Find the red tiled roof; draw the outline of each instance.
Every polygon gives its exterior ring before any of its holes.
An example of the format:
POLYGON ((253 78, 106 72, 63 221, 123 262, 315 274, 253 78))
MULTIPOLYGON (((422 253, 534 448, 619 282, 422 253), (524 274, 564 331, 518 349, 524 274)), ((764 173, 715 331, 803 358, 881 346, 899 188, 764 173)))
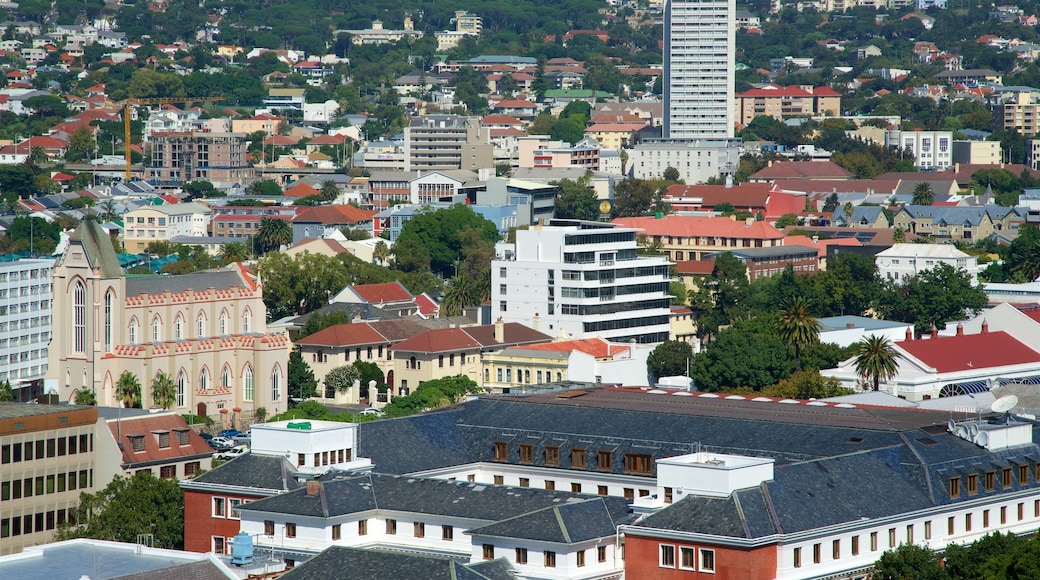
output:
POLYGON ((299 139, 293 137, 281 135, 273 135, 264 139, 262 143, 263 145, 284 146, 291 146, 296 145, 299 141, 299 139))
POLYGON ((298 184, 284 191, 284 196, 295 197, 306 197, 319 194, 319 190, 305 183, 298 183, 298 184))
POLYGON ((732 219, 728 217, 698 217, 669 215, 660 219, 648 217, 616 218, 612 223, 625 227, 637 228, 652 236, 660 235, 686 237, 714 237, 758 239, 780 239, 784 237, 782 233, 769 223, 756 221, 749 223, 732 219))
POLYGON ((414 296, 399 282, 395 281, 387 283, 362 285, 352 286, 351 288, 357 295, 370 304, 414 301, 414 296))
POLYGON ((576 350, 590 355, 596 358, 607 358, 631 351, 629 346, 613 344, 603 338, 588 338, 526 345, 521 349, 542 351, 563 352, 568 353, 576 350))
POLYGON ((435 316, 439 310, 439 304, 426 293, 423 293, 415 297, 415 302, 418 307, 420 313, 424 316, 435 316))
POLYGON ((769 183, 743 183, 736 186, 728 187, 724 185, 674 185, 669 187, 666 192, 666 197, 675 198, 682 198, 697 197, 703 200, 701 205, 705 207, 713 207, 722 203, 729 203, 735 208, 753 207, 758 208, 764 208, 774 185, 769 183))
POLYGON ((108 422, 108 427, 113 436, 122 447, 122 464, 136 464, 148 462, 177 462, 191 457, 206 456, 212 454, 212 449, 199 435, 189 428, 183 419, 178 415, 170 413, 108 422), (169 431, 169 448, 160 448, 154 431, 169 431), (144 449, 135 453, 129 435, 143 435, 144 449), (175 429, 188 429, 188 445, 179 445, 175 429))
POLYGON ((320 346, 327 346, 332 347, 388 343, 388 339, 366 323, 344 323, 329 327, 296 341, 297 345, 320 346))
POLYGON ((829 178, 850 179, 854 174, 830 161, 788 161, 786 162, 775 162, 770 166, 763 169, 750 176, 754 179, 780 179, 795 178, 824 179, 829 178))
POLYGON ((390 350, 411 352, 428 353, 473 350, 479 349, 483 346, 460 328, 448 328, 428 331, 403 341, 393 346, 390 350))
POLYGON ((353 254, 352 251, 341 244, 336 240, 328 238, 307 238, 293 245, 293 250, 309 251, 311 245, 323 245, 336 254, 346 253, 353 254))
POLYGON ((790 235, 785 238, 784 246, 799 246, 814 247, 818 248, 819 257, 824 258, 827 254, 827 250, 828 246, 842 246, 861 247, 862 245, 859 241, 854 238, 842 238, 820 239, 814 241, 809 237, 801 235, 790 235))
POLYGON ((1018 307, 1019 311, 1031 319, 1039 323, 1040 323, 1040 306, 1034 305, 1024 306, 1018 307))
POLYGON ((315 222, 329 225, 352 224, 368 221, 378 212, 373 210, 364 210, 348 204, 311 207, 296 215, 293 221, 302 222, 315 222))
POLYGON ((1040 354, 1003 331, 967 335, 897 342, 896 345, 914 357, 941 372, 951 372, 1040 362, 1040 354))
POLYGON ((596 124, 589 126, 586 130, 587 133, 605 132, 633 132, 640 131, 648 126, 645 122, 640 121, 639 123, 610 123, 596 124))
POLYGON ((345 141, 346 137, 342 135, 320 135, 310 140, 306 145, 313 145, 317 146, 324 145, 342 145, 345 141))
POLYGON ((711 275, 714 269, 715 262, 714 258, 708 258, 703 260, 683 261, 676 262, 675 267, 675 273, 680 274, 707 275, 711 275))
POLYGON ((811 92, 795 86, 787 86, 787 87, 751 89, 743 93, 737 93, 736 97, 755 97, 759 98, 778 97, 811 97, 815 96, 830 97, 837 97, 841 95, 829 87, 814 87, 811 92))
POLYGON ((503 115, 487 115, 481 119, 481 124, 485 126, 490 125, 513 125, 518 126, 523 125, 523 122, 519 119, 513 116, 503 115))

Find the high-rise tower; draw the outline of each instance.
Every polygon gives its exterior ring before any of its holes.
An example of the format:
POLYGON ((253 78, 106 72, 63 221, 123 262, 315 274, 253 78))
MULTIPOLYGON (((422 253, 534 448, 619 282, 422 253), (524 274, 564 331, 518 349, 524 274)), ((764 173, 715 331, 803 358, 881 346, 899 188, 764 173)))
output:
POLYGON ((735 0, 667 0, 664 21, 664 138, 669 139, 706 138, 732 138, 734 130, 735 0))

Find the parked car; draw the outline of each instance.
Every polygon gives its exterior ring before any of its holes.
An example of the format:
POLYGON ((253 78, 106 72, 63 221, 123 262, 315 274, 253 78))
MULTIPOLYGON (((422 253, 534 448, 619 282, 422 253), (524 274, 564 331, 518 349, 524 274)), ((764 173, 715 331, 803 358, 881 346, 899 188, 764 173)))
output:
POLYGON ((212 439, 213 439, 214 436, 208 433, 204 432, 200 432, 199 434, 202 439, 208 442, 212 439))
POLYGON ((244 433, 241 433, 233 437, 232 440, 236 446, 239 445, 251 445, 251 434, 248 432, 244 433))
POLYGON ((210 446, 219 451, 230 449, 236 445, 233 440, 227 437, 217 436, 209 440, 210 446))
POLYGON ((368 416, 383 417, 384 413, 378 409, 372 408, 366 408, 358 413, 359 416, 368 416))
POLYGON ((249 451, 248 447, 244 445, 239 445, 227 450, 221 451, 213 454, 213 459, 228 461, 245 454, 249 451))
POLYGON ((240 434, 241 431, 234 429, 226 429, 217 434, 220 437, 224 437, 230 439, 240 434))

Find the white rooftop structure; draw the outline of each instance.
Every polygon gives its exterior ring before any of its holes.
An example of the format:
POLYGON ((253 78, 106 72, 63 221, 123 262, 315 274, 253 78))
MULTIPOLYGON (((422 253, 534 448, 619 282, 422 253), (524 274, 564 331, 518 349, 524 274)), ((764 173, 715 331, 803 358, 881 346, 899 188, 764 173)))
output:
POLYGON ((297 465, 297 469, 302 473, 315 474, 334 468, 341 470, 367 470, 372 468, 371 460, 357 457, 357 423, 314 420, 287 420, 252 425, 251 430, 251 453, 259 455, 283 456, 297 465))
POLYGON ((874 259, 881 277, 900 283, 908 277, 916 276, 941 264, 945 263, 957 269, 966 271, 971 277, 972 284, 978 284, 977 275, 980 269, 976 258, 961 251, 951 244, 927 244, 899 243, 878 253, 874 259))

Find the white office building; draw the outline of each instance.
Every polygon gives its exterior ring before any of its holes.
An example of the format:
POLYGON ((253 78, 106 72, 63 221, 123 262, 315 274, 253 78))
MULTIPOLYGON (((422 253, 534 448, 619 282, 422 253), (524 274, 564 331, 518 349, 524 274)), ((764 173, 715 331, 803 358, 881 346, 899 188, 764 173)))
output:
POLYGON ((508 322, 518 322, 551 335, 567 335, 577 338, 601 337, 616 342, 658 343, 669 339, 669 263, 665 257, 637 257, 637 229, 616 227, 610 224, 572 220, 551 220, 548 226, 516 231, 516 244, 501 243, 496 248, 497 259, 492 262, 492 316, 508 322))
POLYGON ((978 283, 977 274, 981 269, 976 258, 961 251, 951 244, 922 244, 900 243, 878 253, 874 258, 880 277, 901 284, 909 277, 916 276, 941 264, 947 264, 957 269, 966 271, 970 275, 973 286, 978 283))
POLYGON ((739 166, 741 141, 737 139, 648 139, 637 144, 628 151, 628 164, 625 174, 636 179, 662 179, 666 170, 671 167, 678 170, 680 179, 689 184, 703 183, 712 178, 734 173, 739 166))
POLYGON ((733 138, 734 129, 735 13, 735 0, 668 0, 665 8, 664 31, 664 138, 733 138))
POLYGON ((54 263, 54 259, 23 259, 0 264, 0 382, 10 381, 16 401, 24 401, 42 394, 42 379, 48 368, 48 347, 52 331, 52 286, 51 282, 54 263))
POLYGON ((953 166, 953 131, 912 131, 890 130, 886 132, 885 147, 898 147, 909 153, 913 153, 915 166, 919 169, 936 169, 941 170, 953 166))

